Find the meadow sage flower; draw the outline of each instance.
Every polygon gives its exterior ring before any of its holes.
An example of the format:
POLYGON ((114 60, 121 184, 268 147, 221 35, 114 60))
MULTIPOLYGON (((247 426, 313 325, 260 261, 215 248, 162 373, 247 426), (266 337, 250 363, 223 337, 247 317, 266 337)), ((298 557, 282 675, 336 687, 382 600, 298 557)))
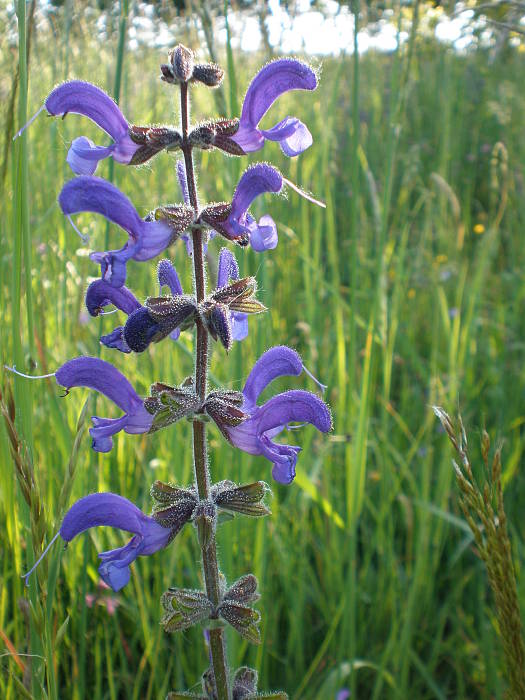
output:
POLYGON ((295 476, 295 467, 301 447, 278 444, 272 439, 285 429, 289 422, 310 423, 323 433, 332 430, 332 421, 330 411, 327 405, 313 393, 302 390, 292 390, 276 395, 261 406, 256 405, 259 395, 275 378, 288 375, 298 376, 304 368, 301 358, 296 352, 285 346, 277 346, 264 353, 255 364, 247 380, 242 392, 244 399, 242 410, 249 418, 237 426, 225 428, 229 438, 233 445, 250 454, 263 456, 273 463, 272 477, 282 484, 290 484, 295 476))
POLYGON ((287 156, 296 156, 308 148, 312 143, 312 137, 308 129, 298 118, 288 116, 268 130, 258 129, 259 122, 277 98, 287 91, 296 89, 313 90, 317 87, 317 78, 313 70, 306 64, 298 60, 285 58, 271 62, 261 69, 251 82, 244 99, 238 131, 231 137, 246 153, 261 150, 266 139, 279 142, 282 150, 287 156))
POLYGON ((129 164, 135 154, 141 146, 131 139, 129 133, 130 126, 117 105, 112 98, 99 88, 91 83, 77 80, 72 80, 57 86, 47 97, 44 104, 46 111, 53 116, 64 116, 69 113, 76 113, 87 117, 101 128, 113 139, 114 143, 106 147, 96 145, 84 135, 73 140, 67 158, 67 162, 76 174, 92 175, 95 171, 100 160, 110 156, 116 161, 122 164, 129 164))
POLYGON ((179 509, 177 520, 172 520, 169 527, 160 524, 152 517, 145 515, 138 507, 122 496, 112 493, 94 493, 80 499, 67 511, 58 532, 29 572, 24 575, 27 584, 28 579, 59 535, 66 544, 81 533, 93 527, 106 526, 117 528, 135 535, 125 546, 98 554, 102 561, 98 570, 103 581, 114 591, 120 591, 130 580, 130 565, 139 556, 149 556, 166 547, 191 517, 191 508, 179 509))
POLYGON ((95 451, 102 452, 109 452, 113 445, 112 436, 122 430, 130 434, 148 433, 152 425, 153 417, 144 407, 144 403, 125 376, 109 363, 97 358, 81 356, 67 362, 58 369, 55 374, 57 383, 68 390, 74 387, 83 386, 97 391, 103 394, 126 413, 118 419, 103 418, 96 416, 92 417, 93 427, 89 431, 92 438, 92 446, 95 451))
POLYGON ((154 220, 142 219, 129 199, 117 188, 109 182, 94 176, 79 176, 66 183, 57 199, 64 214, 69 218, 74 214, 85 212, 98 213, 127 232, 129 237, 127 243, 119 250, 91 253, 90 258, 100 264, 102 277, 112 286, 121 287, 126 280, 126 265, 128 260, 145 261, 155 257, 167 248, 173 240, 177 238, 181 227, 185 229, 192 213, 186 211, 182 221, 174 225, 168 219, 154 220))
POLYGON ((279 193, 283 185, 283 178, 277 169, 266 163, 259 163, 248 168, 241 177, 234 193, 231 204, 231 210, 226 220, 222 222, 210 222, 223 236, 231 240, 249 242, 253 249, 258 252, 275 248, 278 241, 276 225, 270 215, 265 215, 257 222, 248 210, 254 199, 265 192, 279 193))

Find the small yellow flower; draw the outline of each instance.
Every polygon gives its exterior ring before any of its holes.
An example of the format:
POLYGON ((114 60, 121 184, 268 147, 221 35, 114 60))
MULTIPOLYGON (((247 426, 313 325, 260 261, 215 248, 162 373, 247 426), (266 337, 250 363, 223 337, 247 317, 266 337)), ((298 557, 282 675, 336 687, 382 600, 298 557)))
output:
POLYGON ((440 254, 435 257, 435 262, 438 266, 439 265, 448 261, 448 256, 444 254, 440 254))
POLYGON ((410 300, 414 299, 416 295, 416 291, 414 288, 410 288, 408 291, 407 295, 410 300))
POLYGON ((474 233, 478 235, 480 235, 484 233, 485 229, 484 225, 480 223, 477 223, 473 228, 474 233))

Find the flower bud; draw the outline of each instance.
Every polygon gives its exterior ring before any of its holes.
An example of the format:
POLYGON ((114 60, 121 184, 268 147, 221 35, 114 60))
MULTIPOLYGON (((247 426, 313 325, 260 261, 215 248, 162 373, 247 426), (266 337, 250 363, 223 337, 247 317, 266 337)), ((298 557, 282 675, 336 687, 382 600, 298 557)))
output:
POLYGON ((174 632, 184 630, 201 621, 209 617, 212 611, 213 607, 205 594, 201 591, 195 590, 170 588, 168 591, 164 592, 161 598, 161 603, 165 611, 161 623, 167 632, 174 632))
POLYGON ((232 138, 237 132, 239 128, 239 119, 223 119, 211 120, 204 122, 195 128, 189 135, 189 141, 193 146, 205 149, 217 148, 231 155, 241 156, 246 154, 242 147, 238 144, 232 138))
POLYGON ((199 542, 202 550, 207 549, 214 539, 217 522, 217 510, 215 504, 210 501, 200 501, 196 506, 193 513, 193 522, 197 530, 199 542))
POLYGON ((226 350, 229 351, 233 343, 233 338, 230 312, 227 305, 211 301, 205 301, 199 305, 199 314, 203 323, 212 337, 215 341, 220 340, 226 350))
POLYGON ((224 601, 219 605, 218 610, 219 615, 231 625, 242 637, 255 644, 259 644, 261 640, 259 625, 261 617, 258 611, 251 608, 228 601, 224 601))
POLYGON ((153 508, 152 516, 158 523, 164 527, 175 528, 178 533, 183 525, 191 519, 197 502, 195 491, 193 488, 186 488, 178 487, 158 481, 155 481, 151 488, 150 493, 152 497, 156 502, 153 508))
POLYGON ((194 55, 192 50, 180 44, 173 48, 169 53, 173 77, 176 82, 185 83, 191 79, 193 73, 194 63, 194 55))
POLYGON ((185 416, 190 416, 200 409, 201 402, 199 397, 195 394, 191 387, 172 387, 159 383, 151 385, 151 396, 144 399, 144 407, 154 418, 152 425, 149 432, 153 432, 170 424, 179 420, 185 416))
POLYGON ((233 681, 232 696, 234 700, 243 700, 250 697, 256 697, 257 693, 258 675, 256 670, 248 667, 240 667, 235 673, 233 681))
POLYGON ((270 510, 263 502, 263 500, 270 489, 264 481, 259 481, 254 483, 237 486, 234 484, 228 485, 224 482, 217 483, 218 488, 213 493, 213 500, 219 508, 227 511, 236 512, 252 517, 261 517, 271 514, 270 510))
POLYGON ((259 599, 260 596, 257 591, 258 582, 256 577, 252 574, 248 574, 241 577, 236 581, 230 587, 223 596, 223 601, 231 601, 246 604, 253 602, 259 599))
POLYGON ((129 164, 134 165, 139 165, 144 163, 164 149, 169 150, 175 150, 180 147, 182 139, 180 133, 170 127, 157 127, 130 125, 128 132, 131 140, 140 146, 133 155, 129 164))
POLYGON ((202 83, 209 87, 216 87, 221 84, 224 76, 224 71, 221 67, 214 63, 207 63, 205 64, 196 64, 193 70, 192 81, 197 81, 202 83))

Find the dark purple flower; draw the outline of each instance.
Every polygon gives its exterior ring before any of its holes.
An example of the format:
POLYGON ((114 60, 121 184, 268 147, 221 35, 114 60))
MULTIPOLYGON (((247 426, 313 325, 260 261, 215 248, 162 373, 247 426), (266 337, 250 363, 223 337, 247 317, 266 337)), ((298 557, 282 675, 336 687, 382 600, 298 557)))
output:
POLYGON ((243 174, 235 190, 232 201, 231 212, 226 221, 221 224, 221 233, 232 240, 242 238, 247 239, 254 250, 259 252, 277 247, 278 238, 276 226, 272 218, 268 215, 263 216, 258 223, 248 211, 250 206, 256 197, 266 192, 279 193, 283 185, 283 179, 278 170, 265 163, 259 163, 248 168, 243 174))
POLYGON ((92 417, 93 426, 89 431, 92 438, 92 446, 95 451, 102 452, 109 452, 113 445, 112 436, 122 430, 130 434, 148 433, 152 425, 153 417, 144 407, 143 399, 139 397, 130 383, 113 365, 98 358, 81 356, 67 362, 58 369, 55 375, 57 383, 68 390, 74 387, 81 386, 96 390, 106 396, 125 412, 123 416, 117 419, 101 418, 97 416, 92 417))
POLYGON ((295 467, 300 447, 278 444, 271 439, 278 435, 291 422, 310 423, 323 433, 332 430, 332 423, 330 411, 327 405, 313 393, 301 390, 293 390, 276 395, 261 406, 257 405, 258 397, 271 381, 280 376, 292 375, 299 376, 304 368, 301 358, 296 352, 285 346, 277 346, 264 353, 255 364, 247 380, 243 391, 244 401, 242 409, 250 417, 236 427, 227 427, 226 430, 233 445, 250 454, 264 456, 273 463, 272 477, 282 484, 290 484, 295 476, 295 467))
POLYGON ((247 91, 243 104, 238 132, 231 137, 246 152, 258 151, 263 147, 265 139, 279 142, 282 150, 287 156, 296 156, 308 148, 312 143, 312 137, 306 126, 296 118, 288 116, 268 130, 259 129, 258 125, 264 115, 279 96, 288 91, 296 89, 313 90, 317 87, 317 77, 308 65, 298 60, 285 58, 274 61, 262 68, 252 81, 247 91))
POLYGON ((113 139, 114 143, 106 147, 96 145, 89 139, 84 136, 74 139, 68 152, 67 161, 75 174, 92 175, 95 171, 100 160, 110 156, 116 161, 123 164, 129 164, 134 155, 140 146, 131 139, 129 133, 129 125, 116 103, 104 91, 92 84, 84 81, 72 80, 56 87, 45 100, 44 107, 51 116, 64 116, 70 112, 86 116, 101 128, 113 139))
MULTIPOLYGON (((141 308, 141 304, 127 287, 115 287, 111 285, 102 278, 91 283, 87 289, 85 301, 88 311, 91 316, 95 317, 102 313, 105 307, 109 305, 113 305, 118 309, 125 312, 128 316, 134 311, 141 308)), ((101 336, 100 342, 107 347, 114 348, 126 353, 132 352, 123 336, 124 326, 118 326, 109 334, 101 336)))
POLYGON ((173 229, 166 220, 146 221, 140 217, 129 199, 112 184, 100 178, 92 176, 80 176, 67 182, 57 199, 63 212, 67 217, 82 212, 92 212, 100 214, 126 231, 129 236, 127 243, 119 250, 91 253, 90 258, 100 264, 103 278, 113 287, 122 287, 126 278, 126 264, 129 259, 140 261, 148 260, 156 256, 166 249, 176 234, 173 229))
POLYGON ((98 554, 102 562, 98 570, 103 581, 116 592, 122 589, 130 579, 130 564, 139 556, 148 556, 166 547, 189 518, 182 517, 173 527, 164 527, 151 517, 147 516, 125 497, 111 493, 94 493, 80 499, 67 511, 59 531, 51 541, 40 557, 28 573, 24 575, 27 584, 28 579, 59 535, 67 544, 79 534, 93 527, 105 526, 114 527, 135 535, 125 546, 98 554))

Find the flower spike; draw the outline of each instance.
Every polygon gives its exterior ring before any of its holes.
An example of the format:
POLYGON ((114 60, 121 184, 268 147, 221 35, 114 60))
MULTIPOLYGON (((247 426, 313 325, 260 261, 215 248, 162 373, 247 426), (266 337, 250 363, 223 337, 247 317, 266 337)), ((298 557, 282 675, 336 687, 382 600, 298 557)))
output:
POLYGON ((118 419, 101 418, 97 416, 92 417, 93 426, 89 431, 93 440, 92 446, 95 451, 102 452, 109 452, 113 445, 112 436, 124 429, 125 433, 133 434, 148 433, 152 425, 153 418, 144 407, 144 403, 125 376, 109 363, 97 358, 81 356, 67 362, 58 369, 55 376, 58 384, 68 390, 74 387, 83 386, 102 393, 126 413, 118 419))
POLYGON ((259 122, 277 98, 287 91, 296 89, 313 90, 317 87, 317 78, 314 72, 307 64, 295 59, 279 59, 268 64, 260 70, 250 84, 243 103, 238 132, 231 137, 246 153, 257 151, 263 147, 265 140, 277 141, 286 155, 293 157, 307 149, 312 143, 312 137, 306 126, 296 118, 288 116, 268 130, 258 129, 259 122))

